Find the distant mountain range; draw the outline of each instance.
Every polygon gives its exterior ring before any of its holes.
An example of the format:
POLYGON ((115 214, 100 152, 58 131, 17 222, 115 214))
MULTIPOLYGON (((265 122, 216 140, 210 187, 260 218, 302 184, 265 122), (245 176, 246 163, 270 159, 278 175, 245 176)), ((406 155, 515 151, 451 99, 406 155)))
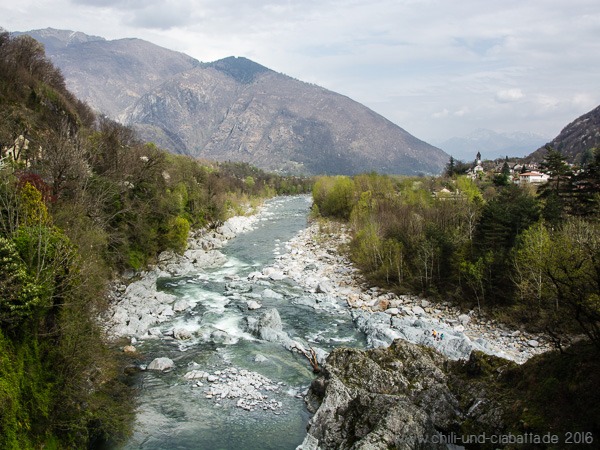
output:
POLYGON ((519 132, 509 133, 501 133, 486 129, 478 129, 466 136, 460 137, 455 137, 439 143, 437 145, 456 159, 464 161, 470 161, 475 159, 475 155, 480 151, 482 158, 491 160, 507 156, 512 157, 524 157, 548 141, 547 137, 532 133, 519 132))
MULTIPOLYGON (((569 124, 551 141, 547 144, 554 148, 561 151, 568 161, 574 163, 580 163, 586 156, 589 151, 595 148, 600 148, 600 105, 591 111, 581 116, 569 124)), ((539 161, 543 159, 546 153, 545 144, 530 155, 528 158, 535 161, 539 161)))
POLYGON ((77 32, 49 29, 25 32, 45 45, 47 54, 64 75, 69 89, 96 110, 137 129, 142 137, 170 151, 218 160, 244 161, 270 171, 313 174, 353 174, 368 171, 395 174, 436 174, 442 171, 450 157, 441 150, 418 139, 380 115, 349 98, 312 84, 305 83, 276 72, 247 59, 232 57, 210 63, 202 63, 184 54, 172 51, 138 39, 123 39, 111 41, 77 32))

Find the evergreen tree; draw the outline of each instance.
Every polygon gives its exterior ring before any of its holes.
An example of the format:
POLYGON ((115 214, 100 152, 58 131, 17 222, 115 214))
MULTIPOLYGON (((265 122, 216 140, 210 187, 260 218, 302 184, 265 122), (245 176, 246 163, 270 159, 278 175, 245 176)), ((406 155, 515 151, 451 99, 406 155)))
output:
POLYGON ((588 160, 581 173, 576 178, 576 207, 572 213, 587 217, 600 214, 600 148, 592 149, 592 155, 588 160))
POLYGON ((546 146, 547 153, 544 160, 541 164, 541 169, 550 176, 549 182, 540 188, 540 198, 545 201, 543 213, 545 219, 551 223, 556 224, 564 218, 565 214, 573 211, 573 194, 574 196, 573 172, 562 153, 550 146, 546 146))
POLYGON ((446 176, 451 177, 455 174, 455 161, 453 157, 454 156, 450 156, 450 159, 447 165, 446 164, 446 168, 445 172, 446 176))

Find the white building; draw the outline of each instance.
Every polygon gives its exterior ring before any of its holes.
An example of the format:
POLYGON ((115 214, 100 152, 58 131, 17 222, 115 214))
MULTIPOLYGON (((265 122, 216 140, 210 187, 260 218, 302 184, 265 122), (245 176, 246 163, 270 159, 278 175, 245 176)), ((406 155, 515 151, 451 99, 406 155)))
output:
POLYGON ((539 172, 530 171, 532 172, 527 172, 519 174, 519 184, 529 183, 536 184, 546 183, 549 179, 549 175, 539 172))

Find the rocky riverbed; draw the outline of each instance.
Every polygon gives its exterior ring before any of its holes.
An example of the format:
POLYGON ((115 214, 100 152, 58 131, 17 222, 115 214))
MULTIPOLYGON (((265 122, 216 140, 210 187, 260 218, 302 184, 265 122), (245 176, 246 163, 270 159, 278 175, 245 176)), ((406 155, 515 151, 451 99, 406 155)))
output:
MULTIPOLYGON (((504 357, 520 363, 550 347, 543 337, 526 334, 483 319, 474 311, 459 311, 448 303, 437 303, 413 296, 400 296, 366 285, 339 247, 349 242, 348 229, 305 223, 306 202, 297 199, 275 201, 271 211, 253 216, 232 219, 216 230, 202 230, 190 236, 188 248, 184 254, 162 253, 155 268, 115 284, 106 328, 109 336, 131 340, 123 350, 136 356, 144 384, 148 389, 138 416, 142 429, 131 442, 132 448, 158 448, 178 436, 175 441, 195 446, 198 426, 204 420, 216 421, 212 426, 226 431, 227 435, 202 434, 203 444, 237 448, 237 444, 224 444, 230 439, 244 443, 247 438, 244 429, 265 413, 289 432, 287 448, 293 448, 300 442, 307 416, 299 404, 311 378, 307 358, 312 357, 324 369, 319 379, 324 383, 319 396, 318 382, 311 390, 312 406, 316 412, 319 400, 326 404, 334 397, 352 402, 358 392, 339 385, 328 393, 326 387, 337 385, 332 375, 335 371, 326 356, 339 347, 372 347, 379 350, 406 348, 401 354, 428 354, 424 348, 409 343, 422 344, 437 349, 441 355, 425 365, 431 369, 445 359, 463 361, 479 351, 504 357), (237 411, 240 429, 232 430, 222 420, 233 410, 237 411), (165 425, 157 429, 152 424, 156 419, 165 425), (246 236, 229 243, 230 239, 239 234, 246 236), (175 407, 186 412, 170 412, 175 407), (289 222, 280 223, 282 215, 289 222)), ((317 432, 323 413, 316 413, 304 447, 312 449, 311 438, 323 439, 329 432, 317 432)), ((280 443, 257 437, 248 448, 279 448, 280 443)), ((353 350, 347 356, 370 365, 359 350, 353 350)), ((264 436, 272 425, 268 421, 262 425, 264 436)), ((334 361, 346 361, 337 352, 334 361)), ((323 428, 336 427, 340 424, 330 423, 323 428)))
POLYGON ((466 359, 474 349, 521 363, 533 356, 551 349, 551 345, 544 337, 509 328, 492 320, 487 319, 473 310, 462 311, 447 302, 438 303, 411 295, 396 295, 365 284, 358 271, 347 257, 340 253, 339 248, 351 240, 347 228, 342 225, 328 225, 326 230, 321 230, 319 224, 314 222, 284 246, 285 253, 279 256, 277 263, 266 271, 279 277, 288 277, 309 291, 319 294, 324 298, 331 297, 345 300, 351 309, 354 320, 359 329, 366 334, 369 346, 374 347, 388 346, 397 338, 435 348, 451 359, 466 359))
POLYGON ((174 295, 159 291, 157 287, 157 279, 188 276, 200 276, 207 269, 222 266, 226 261, 226 257, 219 251, 228 241, 237 235, 252 230, 259 216, 257 214, 248 216, 236 216, 227 220, 224 224, 214 230, 201 229, 190 234, 186 250, 182 256, 170 251, 159 254, 157 265, 136 275, 130 274, 114 282, 110 295, 110 306, 104 320, 107 335, 111 338, 129 337, 136 340, 156 337, 159 332, 154 326, 173 318, 176 314, 180 314, 194 307, 196 302, 179 299, 174 295))

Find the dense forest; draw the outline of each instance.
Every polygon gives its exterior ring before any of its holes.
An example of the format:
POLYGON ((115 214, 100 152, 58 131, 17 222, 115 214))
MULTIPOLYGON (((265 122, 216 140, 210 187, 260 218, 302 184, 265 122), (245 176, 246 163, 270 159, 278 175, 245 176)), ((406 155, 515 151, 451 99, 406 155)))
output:
POLYGON ((129 431, 134 403, 123 375, 122 361, 108 348, 96 319, 105 307, 105 290, 110 279, 125 269, 140 270, 153 262, 159 252, 168 249, 183 251, 190 228, 213 226, 233 215, 244 213, 268 196, 309 192, 311 179, 277 177, 242 163, 215 163, 169 154, 152 144, 140 142, 130 128, 98 116, 68 91, 61 73, 46 58, 42 44, 27 36, 12 38, 7 32, 0 34, 0 212, 0 420, 0 449, 50 448, 86 448, 125 436, 129 431))
POLYGON ((353 177, 324 177, 317 180, 314 187, 315 213, 349 222, 354 236, 349 251, 353 260, 371 282, 402 292, 416 293, 436 298, 450 299, 500 320, 550 335, 560 348, 566 335, 583 335, 600 348, 600 151, 596 151, 583 167, 570 167, 558 150, 548 148, 543 166, 550 179, 548 183, 538 187, 508 183, 502 177, 481 181, 458 175, 435 178, 399 178, 370 174, 353 177))

